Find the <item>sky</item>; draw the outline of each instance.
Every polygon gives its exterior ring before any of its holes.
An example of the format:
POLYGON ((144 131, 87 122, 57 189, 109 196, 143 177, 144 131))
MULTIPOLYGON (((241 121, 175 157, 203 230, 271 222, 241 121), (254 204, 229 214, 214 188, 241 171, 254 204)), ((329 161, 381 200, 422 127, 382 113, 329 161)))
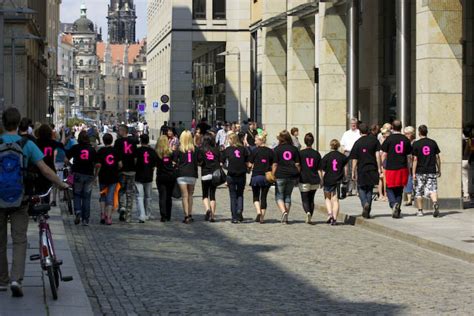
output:
MULTIPOLYGON (((87 8, 87 16, 90 20, 98 25, 98 27, 102 27, 103 39, 107 39, 107 9, 110 2, 109 0, 85 0, 87 8)), ((61 9, 61 22, 66 23, 72 23, 80 17, 80 7, 83 0, 62 0, 61 9)), ((146 35, 146 4, 147 0, 134 0, 134 4, 136 5, 137 12, 136 35, 138 40, 144 38, 146 35)))

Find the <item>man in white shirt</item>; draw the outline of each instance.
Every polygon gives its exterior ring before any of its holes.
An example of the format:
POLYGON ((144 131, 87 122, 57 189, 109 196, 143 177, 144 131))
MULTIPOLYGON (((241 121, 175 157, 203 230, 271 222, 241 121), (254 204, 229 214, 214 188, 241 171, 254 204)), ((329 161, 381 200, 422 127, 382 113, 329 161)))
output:
POLYGON ((220 150, 224 150, 226 148, 227 138, 228 132, 230 128, 230 124, 229 123, 225 123, 222 129, 221 129, 217 132, 216 139, 216 143, 217 145, 220 150))
MULTIPOLYGON (((358 121, 356 118, 352 118, 350 124, 350 129, 346 131, 343 135, 341 139, 341 145, 345 155, 349 157, 352 148, 357 140, 361 137, 360 132, 358 128, 358 121)), ((352 161, 349 161, 345 168, 345 180, 348 184, 348 188, 347 191, 349 196, 353 196, 353 191, 357 189, 356 184, 352 179, 351 175, 352 173, 352 161)))

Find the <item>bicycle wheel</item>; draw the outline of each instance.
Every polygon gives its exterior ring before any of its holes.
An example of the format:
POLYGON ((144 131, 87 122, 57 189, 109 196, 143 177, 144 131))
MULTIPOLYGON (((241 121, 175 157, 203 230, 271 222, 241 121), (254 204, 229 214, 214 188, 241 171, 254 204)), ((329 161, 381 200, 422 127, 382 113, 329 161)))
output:
POLYGON ((60 276, 59 267, 55 267, 54 269, 53 267, 54 277, 54 278, 57 290, 59 288, 60 276))
POLYGON ((58 298, 57 288, 56 284, 55 279, 53 268, 52 266, 48 267, 47 268, 47 273, 49 281, 51 292, 54 300, 57 300, 58 298))
POLYGON ((73 213, 73 208, 71 192, 68 190, 67 189, 64 193, 64 198, 66 202, 69 215, 72 215, 73 213))

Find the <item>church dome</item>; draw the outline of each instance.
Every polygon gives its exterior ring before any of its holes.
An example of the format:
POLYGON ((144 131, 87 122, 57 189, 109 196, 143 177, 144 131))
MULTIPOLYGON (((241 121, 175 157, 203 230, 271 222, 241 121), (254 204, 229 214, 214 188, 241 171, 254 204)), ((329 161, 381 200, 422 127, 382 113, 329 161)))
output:
POLYGON ((73 31, 77 33, 94 33, 95 31, 93 22, 87 18, 86 14, 87 10, 85 4, 81 4, 81 17, 73 23, 73 31))

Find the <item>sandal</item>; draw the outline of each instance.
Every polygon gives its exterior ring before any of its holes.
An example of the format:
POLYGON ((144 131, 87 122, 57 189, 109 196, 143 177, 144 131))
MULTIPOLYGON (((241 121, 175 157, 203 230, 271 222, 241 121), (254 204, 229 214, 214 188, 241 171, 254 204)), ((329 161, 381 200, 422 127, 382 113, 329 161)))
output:
POLYGON ((189 216, 185 216, 184 220, 182 221, 184 224, 188 224, 192 221, 191 220, 189 216))

